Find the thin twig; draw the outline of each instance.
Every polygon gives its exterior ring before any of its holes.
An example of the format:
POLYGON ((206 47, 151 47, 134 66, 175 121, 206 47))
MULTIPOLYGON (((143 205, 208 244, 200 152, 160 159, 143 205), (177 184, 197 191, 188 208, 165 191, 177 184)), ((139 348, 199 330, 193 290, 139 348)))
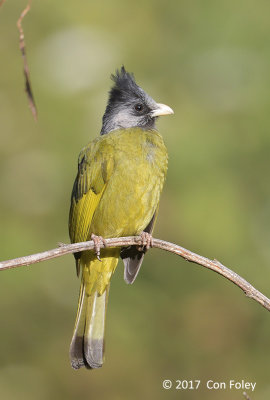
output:
POLYGON ((244 396, 246 400, 251 400, 251 399, 246 392, 243 392, 243 396, 244 396))
MULTIPOLYGON (((270 311, 270 300, 264 295, 256 289, 248 282, 236 273, 223 265, 217 260, 212 260, 192 252, 182 247, 175 244, 158 239, 153 239, 153 247, 158 248, 173 253, 182 257, 186 260, 195 263, 211 270, 225 277, 243 290, 247 297, 254 299, 257 302, 270 311)), ((89 241, 87 242, 83 242, 71 244, 61 244, 59 248, 54 249, 31 255, 10 260, 4 261, 0 263, 0 270, 3 270, 37 263, 43 261, 62 256, 66 254, 79 252, 94 249, 94 241, 89 241)), ((131 237, 126 237, 106 239, 106 247, 124 247, 132 245, 138 245, 142 239, 138 236, 133 236, 131 237)), ((100 247, 104 249, 104 244, 101 243, 100 247)))
POLYGON ((22 54, 24 70, 25 84, 25 90, 27 94, 29 104, 30 108, 35 120, 37 120, 37 111, 34 99, 33 93, 30 82, 29 69, 26 56, 26 49, 25 45, 24 34, 22 26, 22 22, 27 13, 30 11, 31 7, 31 0, 29 0, 29 1, 26 7, 22 12, 17 22, 17 26, 19 31, 19 37, 21 54, 22 54))

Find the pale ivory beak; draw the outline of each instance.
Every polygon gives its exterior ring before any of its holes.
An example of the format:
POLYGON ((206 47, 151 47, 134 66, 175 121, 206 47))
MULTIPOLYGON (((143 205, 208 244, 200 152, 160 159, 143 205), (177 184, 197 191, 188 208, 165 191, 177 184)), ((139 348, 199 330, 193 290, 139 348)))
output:
POLYGON ((168 106, 164 104, 158 103, 157 106, 157 108, 152 111, 151 115, 152 117, 156 117, 164 115, 174 114, 174 111, 168 106))

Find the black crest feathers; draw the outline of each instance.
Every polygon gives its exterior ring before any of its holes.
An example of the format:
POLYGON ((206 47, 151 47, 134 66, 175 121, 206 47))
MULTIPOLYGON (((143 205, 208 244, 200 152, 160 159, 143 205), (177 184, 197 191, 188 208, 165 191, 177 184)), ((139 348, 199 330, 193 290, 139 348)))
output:
POLYGON ((116 70, 116 73, 111 75, 111 78, 115 85, 111 89, 109 95, 109 103, 113 103, 117 100, 118 101, 124 101, 128 100, 128 98, 136 96, 140 97, 142 95, 142 91, 135 81, 134 74, 127 72, 123 65, 120 70, 116 70))

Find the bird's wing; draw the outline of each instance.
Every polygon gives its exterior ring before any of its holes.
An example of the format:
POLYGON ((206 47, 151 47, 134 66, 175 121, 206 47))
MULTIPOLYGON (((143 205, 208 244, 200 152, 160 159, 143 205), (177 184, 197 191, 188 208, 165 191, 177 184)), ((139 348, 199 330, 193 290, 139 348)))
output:
MULTIPOLYGON (((146 252, 146 248, 142 251, 135 246, 130 246, 126 248, 122 248, 120 255, 124 263, 124 279, 128 284, 132 284, 135 280, 138 274, 144 258, 146 252)), ((143 231, 152 234, 158 210, 158 206, 150 222, 143 231)))
MULTIPOLYGON (((78 172, 74 184, 71 199, 71 203, 69 219, 69 232, 71 241, 72 243, 90 240, 90 227, 93 215, 98 205, 107 183, 110 177, 113 167, 113 159, 109 156, 110 152, 103 152, 100 148, 100 140, 95 140, 82 150, 79 156, 78 165, 78 172)), ((80 253, 76 253, 75 255, 77 270, 78 274, 80 253)))

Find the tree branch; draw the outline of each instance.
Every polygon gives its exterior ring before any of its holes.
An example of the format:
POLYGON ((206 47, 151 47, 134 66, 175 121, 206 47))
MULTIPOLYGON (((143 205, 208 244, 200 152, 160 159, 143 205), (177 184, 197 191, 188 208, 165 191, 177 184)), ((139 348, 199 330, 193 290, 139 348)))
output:
POLYGON ((23 65, 25 81, 25 90, 27 94, 29 105, 29 106, 36 122, 37 120, 37 110, 34 99, 32 88, 30 82, 29 69, 27 60, 26 55, 26 51, 24 34, 22 26, 22 22, 27 13, 30 11, 31 7, 31 0, 29 0, 27 5, 20 15, 19 19, 17 21, 17 27, 19 31, 19 44, 23 60, 23 65))
MULTIPOLYGON (((264 295, 256 289, 248 282, 236 273, 225 266, 216 260, 212 260, 192 252, 182 247, 175 244, 158 239, 153 239, 153 247, 161 249, 175 254, 190 262, 195 263, 211 270, 221 275, 229 280, 243 290, 247 297, 254 299, 269 311, 270 311, 270 300, 264 295)), ((43 261, 62 256, 66 254, 79 252, 94 249, 94 241, 85 242, 70 244, 61 244, 58 248, 39 253, 10 260, 0 262, 0 270, 9 269, 34 264, 43 261)), ((124 247, 132 245, 137 245, 141 243, 141 239, 140 236, 134 236, 130 237, 125 237, 106 239, 106 247, 124 247)), ((104 248, 105 246, 101 243, 100 247, 104 248)))

